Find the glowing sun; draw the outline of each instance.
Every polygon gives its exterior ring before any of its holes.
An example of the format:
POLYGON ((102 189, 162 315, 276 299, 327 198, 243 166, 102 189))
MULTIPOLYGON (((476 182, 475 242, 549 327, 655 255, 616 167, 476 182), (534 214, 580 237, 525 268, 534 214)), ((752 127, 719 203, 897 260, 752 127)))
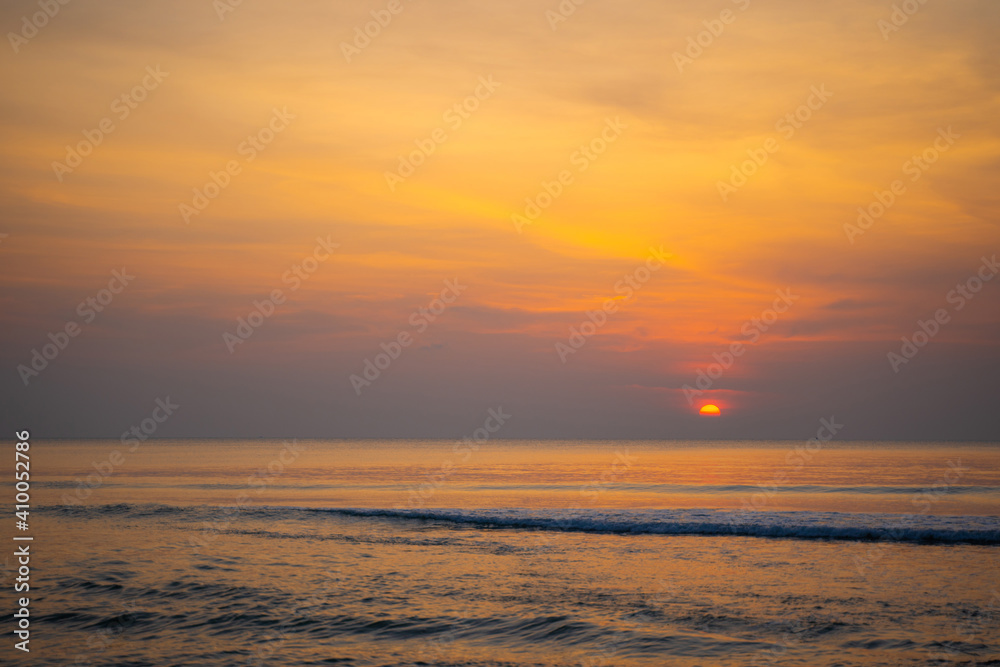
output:
POLYGON ((718 406, 713 404, 709 404, 701 407, 699 412, 701 416, 705 416, 716 417, 721 416, 721 411, 718 406))

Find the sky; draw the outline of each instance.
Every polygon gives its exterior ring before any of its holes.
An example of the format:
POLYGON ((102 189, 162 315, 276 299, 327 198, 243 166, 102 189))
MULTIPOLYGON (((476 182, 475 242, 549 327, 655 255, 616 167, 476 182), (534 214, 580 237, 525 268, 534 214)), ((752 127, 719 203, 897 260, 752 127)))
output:
POLYGON ((462 438, 481 426, 492 408, 511 415, 491 438, 809 439, 831 418, 845 440, 1000 440, 1000 282, 995 258, 1000 251, 1000 5, 994 2, 773 1, 444 1, 282 2, 257 0, 43 3, 13 0, 0 7, 7 44, 0 48, 0 174, 0 427, 55 438, 117 437, 145 423, 144 437, 462 438), (721 417, 699 416, 705 404, 720 406, 721 417))

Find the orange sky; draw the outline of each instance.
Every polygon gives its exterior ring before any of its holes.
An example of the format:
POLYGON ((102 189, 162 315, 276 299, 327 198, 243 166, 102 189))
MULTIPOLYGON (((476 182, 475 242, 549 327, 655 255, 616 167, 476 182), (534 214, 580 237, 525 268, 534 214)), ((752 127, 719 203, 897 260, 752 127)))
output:
MULTIPOLYGON (((936 347, 894 375, 885 357, 1000 245, 998 227, 1000 8, 991 2, 929 3, 885 39, 877 24, 893 11, 889 2, 587 2, 553 30, 545 14, 559 3, 409 2, 348 63, 342 45, 390 3, 244 2, 220 18, 211 1, 69 3, 31 38, 0 57, 2 163, 0 270, 4 324, 5 401, 31 415, 65 412, 52 431, 66 436, 111 432, 155 398, 190 386, 193 415, 177 434, 244 434, 240 409, 216 405, 220 391, 250 392, 231 401, 244 407, 289 400, 300 421, 278 422, 279 435, 303 422, 318 435, 380 435, 387 420, 402 434, 448 434, 495 402, 525 400, 526 434, 576 435, 573 406, 602 406, 615 414, 601 421, 648 437, 699 436, 681 390, 771 304, 780 288, 800 297, 704 395, 735 414, 773 414, 773 420, 743 422, 747 435, 768 435, 787 410, 810 426, 833 405, 854 409, 853 385, 880 386, 856 418, 878 436, 895 433, 868 403, 886 401, 903 415, 902 383, 963 387, 965 402, 985 400, 980 371, 997 366, 998 289, 991 283, 933 339, 936 347), (357 396, 349 380, 452 278, 469 286, 370 391, 357 396), (123 266, 138 277, 43 373, 24 385, 17 369, 123 266), (340 246, 247 342, 230 355, 222 336, 283 281, 281 276, 327 236, 340 246), (645 262, 651 245, 672 255, 564 365, 554 348, 615 292, 616 282, 645 262), (906 192, 852 244, 844 228, 899 178, 906 192), (240 171, 204 210, 186 220, 179 209, 233 160, 240 171), (717 184, 770 140, 777 150, 724 202, 717 184), (107 117, 114 126, 72 172, 57 174, 53 165, 107 117), (85 411, 74 398, 85 394, 96 369, 126 409, 85 411), (436 131, 443 139, 409 177, 390 188, 385 175, 436 131), (518 230, 511 220, 563 173, 568 183, 536 220, 518 230), (726 10, 732 19, 681 72, 674 57, 726 10), (957 137, 918 178, 904 165, 949 128, 957 137), (270 123, 277 108, 292 116, 251 161, 244 141, 270 123), (831 93, 792 134, 778 123, 819 89, 831 93), (844 371, 808 401, 805 362, 844 371), (126 113, 120 100, 145 79, 156 84, 126 113), (603 133, 614 138, 592 159, 579 152, 603 133), (446 113, 478 91, 474 111, 446 113), (272 387, 278 399, 245 383, 272 387)), ((17 32, 38 6, 18 1, 0 9, 0 25, 17 32)), ((968 431, 998 435, 996 418, 968 431)), ((969 420, 961 412, 940 415, 944 423, 969 420)))

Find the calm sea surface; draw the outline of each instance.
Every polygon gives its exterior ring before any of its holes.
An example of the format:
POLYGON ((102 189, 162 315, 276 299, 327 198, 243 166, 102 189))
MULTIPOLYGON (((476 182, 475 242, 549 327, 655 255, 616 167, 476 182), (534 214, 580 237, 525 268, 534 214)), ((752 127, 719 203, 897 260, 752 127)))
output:
MULTIPOLYGON (((0 648, 0 663, 18 665, 595 665, 1000 665, 1000 446, 955 443, 653 442, 251 441, 32 441, 31 655, 14 650, 12 633, 0 648)), ((13 612, 14 548, 4 549, 4 606, 13 612)), ((6 542, 15 532, 13 518, 3 523, 6 542)), ((4 456, 3 480, 12 480, 11 462, 4 456)), ((13 484, 4 482, 5 504, 13 500, 13 484)))

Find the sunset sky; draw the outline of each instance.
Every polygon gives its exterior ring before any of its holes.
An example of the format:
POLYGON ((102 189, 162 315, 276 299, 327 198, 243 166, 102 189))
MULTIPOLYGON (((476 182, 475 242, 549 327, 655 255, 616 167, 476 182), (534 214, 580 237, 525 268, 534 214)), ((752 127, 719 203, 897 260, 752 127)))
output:
POLYGON ((894 26, 890 1, 587 1, 564 18, 557 2, 418 1, 306 2, 184 0, 68 2, 35 33, 24 26, 40 5, 18 0, 3 4, 0 211, 1 401, 3 430, 31 428, 36 437, 119 437, 168 397, 181 407, 160 426, 155 437, 463 437, 481 425, 490 407, 512 414, 500 438, 810 438, 823 418, 837 417, 843 439, 1000 439, 1000 280, 987 280, 970 299, 952 291, 976 276, 994 278, 989 260, 1000 252, 1000 4, 988 1, 928 2, 894 26), (889 357, 941 308, 947 316, 930 342, 894 369, 889 357), (744 352, 691 402, 684 390, 740 340, 744 352), (412 341, 370 384, 351 383, 400 334, 412 341), (36 375, 21 369, 70 322, 80 329, 36 375), (277 289, 282 301, 244 341, 237 323, 277 289), (108 287, 115 270, 131 276, 100 312, 79 305, 108 287), (878 198, 895 201, 861 233, 851 226, 878 198), (794 295, 771 325, 752 324, 782 299, 794 295), (590 311, 607 321, 574 340, 590 311), (443 292, 449 302, 433 320, 424 313, 443 292), (533 213, 526 199, 547 204, 529 225, 515 223, 533 213), (706 402, 720 406, 722 417, 698 416, 706 402), (83 144, 78 163, 66 150, 83 144))

